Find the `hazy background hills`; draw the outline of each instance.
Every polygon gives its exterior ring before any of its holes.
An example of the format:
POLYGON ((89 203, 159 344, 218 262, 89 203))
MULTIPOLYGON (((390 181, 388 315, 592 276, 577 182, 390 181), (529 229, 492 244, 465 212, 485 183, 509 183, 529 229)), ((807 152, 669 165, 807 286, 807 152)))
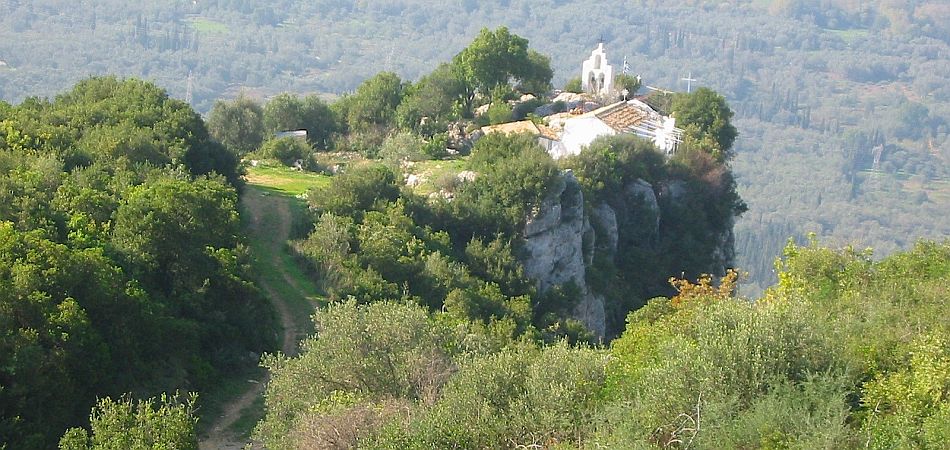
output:
POLYGON ((632 72, 641 74, 646 85, 684 91, 688 73, 698 80, 692 86, 709 86, 725 95, 736 114, 734 121, 740 132, 733 167, 749 210, 736 225, 739 266, 753 274, 744 294, 752 294, 771 282, 771 265, 788 238, 815 232, 826 244, 874 247, 880 256, 909 246, 917 239, 950 237, 950 102, 950 6, 943 1, 869 0, 690 2, 655 2, 613 1, 597 7, 588 2, 562 0, 510 1, 398 1, 280 0, 163 1, 144 4, 117 1, 1 0, 0 5, 0 99, 16 104, 29 96, 52 96, 91 74, 113 74, 151 79, 179 98, 185 98, 190 83, 194 108, 206 113, 217 98, 231 98, 242 90, 260 99, 284 91, 339 95, 381 70, 391 70, 410 82, 451 58, 483 28, 504 25, 530 40, 532 48, 551 56, 557 87, 579 71, 580 63, 602 37, 617 69, 625 56, 632 72))

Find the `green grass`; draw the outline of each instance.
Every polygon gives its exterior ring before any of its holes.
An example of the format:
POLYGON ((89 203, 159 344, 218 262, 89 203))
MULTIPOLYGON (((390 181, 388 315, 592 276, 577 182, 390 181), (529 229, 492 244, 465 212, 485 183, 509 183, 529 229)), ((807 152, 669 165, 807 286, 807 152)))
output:
MULTIPOLYGON (((254 259, 253 267, 260 284, 266 284, 285 300, 291 310, 297 329, 310 330, 312 326, 310 318, 315 307, 326 303, 325 294, 291 253, 288 242, 275 242, 276 236, 267 234, 259 235, 249 233, 249 243, 254 259), (283 271, 274 270, 271 264, 279 264, 283 271)), ((262 216, 261 230, 277 229, 278 225, 277 202, 287 202, 292 218, 292 223, 297 223, 305 219, 307 212, 306 202, 302 197, 309 189, 329 185, 332 176, 295 170, 282 166, 264 164, 248 168, 246 177, 248 185, 244 195, 274 196, 274 199, 266 204, 262 216)))
POLYGON ((223 411, 225 404, 239 397, 248 390, 250 384, 249 380, 263 381, 266 370, 256 365, 240 371, 225 374, 214 384, 213 388, 204 390, 198 397, 198 408, 196 412, 198 419, 198 429, 199 435, 206 433, 223 411))
POLYGON ((329 185, 331 177, 327 175, 295 170, 282 166, 259 165, 255 167, 248 167, 246 176, 248 184, 270 193, 294 197, 305 194, 311 188, 329 185))
POLYGON ((230 31, 227 25, 208 19, 197 17, 192 20, 192 25, 197 32, 216 33, 226 33, 230 31))
POLYGON ((230 426, 228 430, 243 439, 249 439, 252 433, 254 428, 259 421, 263 419, 265 411, 264 397, 260 396, 255 398, 254 402, 242 411, 240 417, 230 426))
POLYGON ((847 43, 851 44, 857 40, 865 38, 870 34, 869 30, 865 29, 848 29, 844 30, 830 29, 825 29, 826 32, 830 33, 839 37, 847 43))
POLYGON ((448 176, 453 176, 465 170, 467 158, 459 158, 461 159, 431 160, 417 162, 410 168, 409 172, 422 178, 422 182, 413 188, 414 192, 420 195, 426 196, 439 190, 439 184, 442 179, 448 176))
MULTIPOLYGON (((248 236, 251 252, 254 256, 253 268, 258 277, 258 283, 265 283, 277 292, 288 303, 298 329, 311 330, 310 317, 315 307, 326 302, 322 292, 290 252, 286 243, 280 243, 278 252, 274 253, 274 235, 256 235, 252 233, 248 236), (285 280, 283 274, 271 267, 271 262, 276 262, 282 266, 290 280, 285 280), (301 291, 308 293, 303 295, 301 291)), ((264 211, 262 229, 266 230, 277 228, 277 212, 264 211)), ((293 214, 301 214, 305 206, 302 200, 295 198, 278 198, 274 201, 289 201, 293 214)), ((269 192, 266 188, 258 186, 250 186, 243 195, 262 195, 269 192)))

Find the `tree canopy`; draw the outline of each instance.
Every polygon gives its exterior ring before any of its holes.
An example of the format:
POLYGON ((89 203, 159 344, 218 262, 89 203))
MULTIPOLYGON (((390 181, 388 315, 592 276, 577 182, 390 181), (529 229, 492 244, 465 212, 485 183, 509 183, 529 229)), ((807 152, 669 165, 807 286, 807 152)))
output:
POLYGON ((550 88, 550 83, 553 73, 550 67, 550 58, 528 49, 528 40, 510 33, 507 27, 500 27, 493 31, 484 27, 471 44, 454 57, 453 62, 469 82, 480 92, 487 94, 497 87, 515 81, 519 82, 527 89, 542 93, 550 88))
POLYGON ((683 128, 692 139, 699 141, 698 146, 704 146, 702 142, 706 136, 712 139, 712 148, 709 149, 721 160, 729 160, 732 155, 732 146, 738 134, 737 129, 731 123, 733 113, 726 102, 723 96, 710 89, 703 87, 689 94, 680 93, 674 96, 671 109, 679 127, 683 128))
POLYGON ((207 126, 211 136, 233 152, 241 155, 257 150, 264 138, 263 118, 264 114, 263 110, 259 104, 245 96, 242 95, 230 102, 220 100, 215 102, 208 117, 207 126))
MULTIPOLYGON (((270 312, 247 273, 248 255, 242 241, 235 185, 222 175, 237 177, 236 156, 210 138, 200 117, 185 103, 169 99, 164 91, 145 81, 93 77, 51 101, 36 99, 9 108, 0 122, 0 286, 0 400, 0 444, 15 448, 50 448, 66 428, 81 424, 97 398, 135 392, 145 396, 182 388, 203 390, 212 385, 222 372, 247 363, 247 354, 273 346, 270 312)), ((104 413, 100 424, 115 435, 126 419, 104 413)), ((123 406, 104 402, 100 407, 112 411, 123 406)))

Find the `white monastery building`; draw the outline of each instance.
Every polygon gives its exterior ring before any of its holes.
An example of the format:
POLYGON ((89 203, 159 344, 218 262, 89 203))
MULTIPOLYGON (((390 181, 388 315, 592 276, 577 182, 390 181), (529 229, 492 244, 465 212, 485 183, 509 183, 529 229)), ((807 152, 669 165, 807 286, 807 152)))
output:
POLYGON ((597 137, 614 135, 624 133, 633 134, 652 141, 657 148, 668 155, 672 155, 682 138, 682 130, 675 127, 675 118, 661 115, 648 105, 640 100, 634 99, 608 105, 590 112, 566 119, 563 123, 563 131, 559 145, 548 151, 556 159, 566 156, 579 154, 583 147, 587 146, 597 137))
POLYGON ((669 156, 674 154, 683 137, 683 130, 676 127, 675 117, 663 115, 640 99, 623 100, 597 108, 598 104, 590 101, 590 97, 594 96, 605 99, 618 94, 612 91, 614 74, 612 66, 608 65, 604 44, 600 43, 582 66, 582 87, 588 93, 583 95, 569 94, 574 97, 572 111, 548 116, 544 119, 547 125, 535 124, 532 119, 483 127, 480 131, 485 134, 497 133, 512 134, 526 133, 537 138, 539 143, 555 159, 578 154, 598 137, 622 134, 632 134, 651 141, 658 150, 669 156), (594 107, 588 110, 588 104, 594 107))

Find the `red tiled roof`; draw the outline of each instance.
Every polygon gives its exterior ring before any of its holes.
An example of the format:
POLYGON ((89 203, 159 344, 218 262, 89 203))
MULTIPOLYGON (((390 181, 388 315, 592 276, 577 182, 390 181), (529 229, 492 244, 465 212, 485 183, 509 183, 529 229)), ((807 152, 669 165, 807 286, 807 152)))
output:
POLYGON ((610 127, 619 132, 623 131, 644 121, 650 118, 648 112, 624 102, 601 109, 599 112, 595 111, 594 115, 610 127))

